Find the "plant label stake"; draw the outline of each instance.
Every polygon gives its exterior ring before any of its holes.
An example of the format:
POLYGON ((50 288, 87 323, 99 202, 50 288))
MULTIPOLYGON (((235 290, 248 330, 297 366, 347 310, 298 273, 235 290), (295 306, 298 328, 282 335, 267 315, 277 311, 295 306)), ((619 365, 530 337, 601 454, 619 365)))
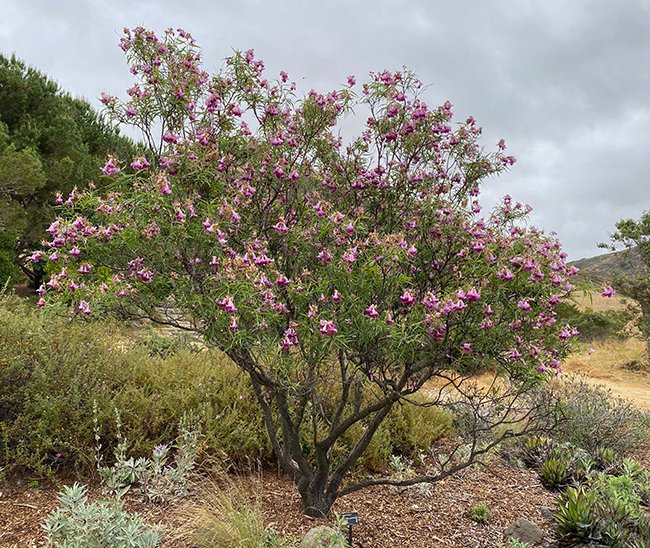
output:
POLYGON ((349 547, 352 547, 353 538, 352 537, 352 526, 360 524, 358 513, 356 512, 348 512, 350 513, 345 513, 340 516, 342 520, 344 525, 347 525, 348 529, 348 543, 349 547))

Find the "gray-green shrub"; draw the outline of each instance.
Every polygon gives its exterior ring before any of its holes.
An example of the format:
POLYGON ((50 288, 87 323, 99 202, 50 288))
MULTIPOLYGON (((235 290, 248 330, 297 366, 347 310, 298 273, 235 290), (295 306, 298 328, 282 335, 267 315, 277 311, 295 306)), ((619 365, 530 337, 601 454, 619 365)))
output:
POLYGON ((645 445, 650 439, 650 426, 647 416, 628 401, 615 397, 604 387, 592 385, 576 377, 568 377, 555 387, 560 397, 561 407, 561 420, 552 437, 561 442, 568 442, 594 455, 600 450, 610 449, 620 456, 630 455, 645 445))
POLYGON ((76 483, 74 485, 65 487, 59 495, 60 506, 50 514, 43 525, 49 546, 73 548, 151 548, 159 545, 162 535, 159 531, 145 522, 137 515, 125 511, 121 500, 101 500, 89 504, 85 487, 76 483))

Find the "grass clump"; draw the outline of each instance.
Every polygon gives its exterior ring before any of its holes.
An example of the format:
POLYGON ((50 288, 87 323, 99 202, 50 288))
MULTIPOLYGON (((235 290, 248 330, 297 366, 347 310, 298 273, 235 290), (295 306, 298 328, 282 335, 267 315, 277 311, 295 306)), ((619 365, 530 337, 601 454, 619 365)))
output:
POLYGON ((197 488, 198 494, 195 501, 180 508, 175 517, 180 524, 174 535, 174 539, 185 541, 198 548, 276 548, 296 546, 295 542, 290 539, 282 539, 271 529, 267 528, 264 524, 259 504, 244 497, 238 492, 233 482, 222 476, 219 480, 206 483, 197 488))

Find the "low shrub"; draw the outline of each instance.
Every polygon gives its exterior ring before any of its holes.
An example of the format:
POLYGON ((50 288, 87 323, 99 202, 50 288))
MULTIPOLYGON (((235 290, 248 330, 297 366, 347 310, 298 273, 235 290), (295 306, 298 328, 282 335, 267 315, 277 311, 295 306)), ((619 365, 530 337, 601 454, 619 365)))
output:
POLYGON ((594 455, 603 450, 609 450, 622 457, 632 454, 645 445, 650 439, 650 430, 647 417, 630 402, 613 396, 605 387, 591 385, 576 377, 567 376, 553 388, 559 394, 561 419, 560 423, 553 433, 553 438, 561 442, 568 442, 594 455))
MULTIPOLYGON (((74 467, 83 473, 95 469, 93 401, 97 407, 95 415, 103 454, 108 460, 119 441, 115 420, 115 409, 120 411, 122 435, 129 440, 128 453, 135 459, 151 455, 155 447, 178 437, 178 422, 187 413, 199 417, 202 423, 202 457, 247 468, 273 458, 261 411, 246 376, 223 354, 202 349, 192 340, 174 339, 140 329, 130 331, 111 322, 86 322, 46 313, 14 296, 0 296, 0 465, 10 472, 22 468, 48 475, 60 467, 74 467)), ((448 412, 433 407, 423 407, 405 403, 397 405, 381 427, 360 464, 375 469, 385 469, 393 453, 414 457, 418 452, 428 450, 432 443, 450 432, 453 423, 448 412)), ((343 453, 351 449, 364 425, 359 423, 357 432, 352 428, 334 450, 343 453)))
POLYGON ((178 436, 177 424, 184 414, 194 414, 203 420, 203 447, 205 455, 228 459, 236 463, 247 463, 270 457, 271 452, 262 418, 247 380, 235 365, 219 353, 186 349, 176 351, 163 358, 151 357, 149 347, 131 342, 131 335, 109 323, 87 323, 43 313, 14 296, 0 297, 0 463, 7 471, 25 468, 44 474, 63 466, 73 466, 90 472, 94 467, 93 401, 97 402, 97 418, 101 433, 100 443, 109 455, 118 442, 113 410, 120 410, 124 435, 130 440, 129 453, 135 456, 149 455, 156 446, 178 436))
POLYGON ((13 247, 15 243, 15 238, 7 231, 0 230, 0 291, 5 285, 10 286, 15 283, 20 279, 20 271, 16 264, 13 247))
POLYGON ((576 488, 570 488, 560 496, 559 510, 554 516, 557 529, 563 540, 570 543, 595 541, 601 545, 621 547, 644 547, 650 536, 650 520, 643 497, 650 479, 649 473, 636 467, 633 471, 628 468, 626 473, 618 475, 609 475, 602 472, 592 475, 585 484, 576 488))
POLYGON ((127 458, 127 441, 121 432, 120 413, 116 411, 116 419, 118 443, 114 451, 114 463, 110 466, 104 466, 99 433, 99 426, 95 417, 96 463, 104 491, 120 499, 134 484, 139 484, 141 491, 151 503, 164 503, 187 495, 190 475, 194 470, 199 446, 200 424, 194 416, 183 416, 179 424, 179 438, 172 444, 162 444, 155 447, 150 457, 127 458))
POLYGON ((162 535, 158 530, 144 522, 137 514, 132 514, 124 510, 122 500, 102 500, 89 504, 85 487, 76 483, 72 486, 65 487, 59 495, 60 507, 50 514, 43 526, 47 536, 48 546, 63 547, 82 546, 86 548, 122 548, 128 546, 143 548, 151 548, 159 545, 162 535))
POLYGON ((566 303, 561 303, 558 307, 557 311, 559 320, 564 323, 569 323, 579 331, 578 339, 586 343, 593 342, 594 340, 613 339, 623 339, 626 335, 626 328, 632 319, 631 314, 626 310, 617 310, 595 311, 588 309, 584 311, 579 310, 576 306, 566 303))

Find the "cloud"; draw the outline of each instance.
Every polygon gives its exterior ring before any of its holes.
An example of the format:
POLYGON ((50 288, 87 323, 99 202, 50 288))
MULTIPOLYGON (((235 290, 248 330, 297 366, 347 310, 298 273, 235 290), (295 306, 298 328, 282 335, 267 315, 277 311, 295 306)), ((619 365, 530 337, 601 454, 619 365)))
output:
POLYGON ((332 0, 325 2, 243 0, 233 1, 186 0, 182 2, 155 0, 135 2, 123 0, 51 1, 5 0, 0 28, 0 51, 16 54, 57 80, 64 88, 97 104, 100 91, 121 92, 131 81, 121 53, 116 46, 122 27, 144 25, 158 30, 179 25, 191 31, 203 49, 207 69, 215 70, 233 49, 254 48, 272 74, 285 68, 303 91, 335 88, 351 73, 361 77, 369 71, 409 66, 429 85, 425 95, 430 103, 452 100, 458 118, 473 114, 485 129, 485 146, 492 147, 501 136, 519 160, 510 173, 486 185, 485 200, 489 205, 506 192, 536 208, 531 219, 548 231, 557 231, 572 259, 598 254, 595 242, 604 240, 618 218, 638 216, 647 204, 650 138, 650 73, 646 67, 650 54, 650 4, 642 0, 608 2, 547 0, 485 1, 332 0))

